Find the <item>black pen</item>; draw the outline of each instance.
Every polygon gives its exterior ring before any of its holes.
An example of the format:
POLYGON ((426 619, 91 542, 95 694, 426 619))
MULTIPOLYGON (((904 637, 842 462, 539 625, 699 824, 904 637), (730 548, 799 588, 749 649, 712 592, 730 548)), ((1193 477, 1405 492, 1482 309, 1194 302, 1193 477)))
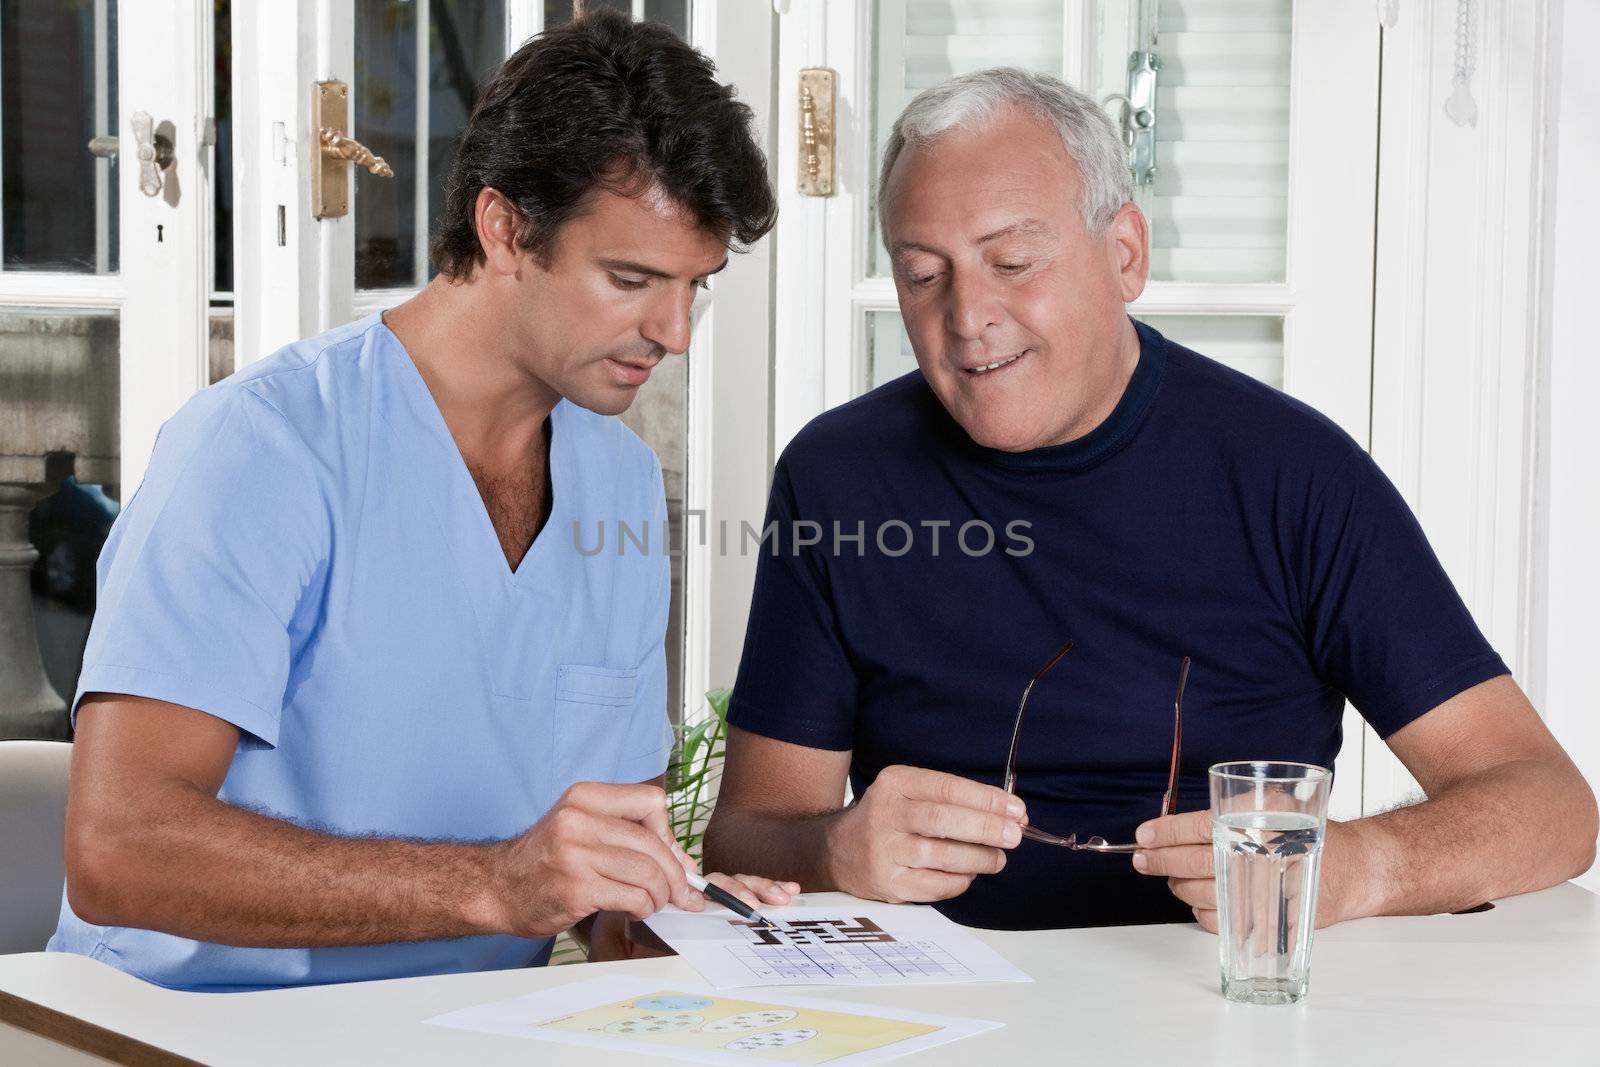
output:
POLYGON ((735 895, 708 881, 700 874, 693 872, 687 872, 687 879, 690 885, 713 901, 725 907, 746 919, 758 922, 767 926, 776 926, 773 922, 746 904, 735 895))

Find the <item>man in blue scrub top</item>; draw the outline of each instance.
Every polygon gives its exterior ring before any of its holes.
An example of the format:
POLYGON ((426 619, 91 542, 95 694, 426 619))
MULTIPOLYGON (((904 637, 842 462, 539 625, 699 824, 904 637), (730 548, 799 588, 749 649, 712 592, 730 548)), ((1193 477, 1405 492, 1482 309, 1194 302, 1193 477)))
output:
MULTIPOLYGON (((664 495, 656 456, 616 420, 665 354, 686 351, 693 295, 729 256, 769 230, 776 210, 747 109, 714 80, 711 64, 664 29, 600 14, 530 41, 487 83, 463 137, 431 251, 442 274, 402 306, 293 345, 193 398, 163 429, 145 479, 114 528, 99 564, 99 602, 77 696, 64 906, 52 949, 88 954, 162 986, 227 990, 525 966, 545 961, 553 935, 573 926, 614 948, 625 916, 644 917, 668 903, 701 908, 667 824, 660 782, 669 751, 663 642, 670 586, 664 551, 582 554, 574 531, 622 522, 663 531, 664 495)), ((753 878, 721 881, 753 902, 784 903, 790 887, 753 878)))
POLYGON ((920 370, 813 420, 777 464, 747 639, 731 706, 727 769, 705 849, 708 861, 889 900, 938 901, 945 914, 975 926, 1026 928, 1189 920, 1217 928, 1205 769, 1215 761, 1260 758, 1332 764, 1347 696, 1424 786, 1426 802, 1328 828, 1318 920, 1450 910, 1549 885, 1583 871, 1595 856, 1595 797, 1473 623, 1403 501, 1358 444, 1310 408, 1128 320, 1150 265, 1146 219, 1133 203, 1119 134, 1095 103, 1055 79, 1002 69, 963 77, 923 92, 897 121, 884 152, 879 210, 900 304, 920 370), (1180 661, 1190 656, 1176 815, 1155 820, 1167 785, 1180 661), (1031 676, 1070 638, 1075 646, 1033 690, 1017 748, 1016 797, 1000 789, 1019 699, 1031 676), (1142 846, 1130 859, 1022 839, 1024 819, 1033 830, 1142 846), (847 775, 857 801, 841 810, 847 775))

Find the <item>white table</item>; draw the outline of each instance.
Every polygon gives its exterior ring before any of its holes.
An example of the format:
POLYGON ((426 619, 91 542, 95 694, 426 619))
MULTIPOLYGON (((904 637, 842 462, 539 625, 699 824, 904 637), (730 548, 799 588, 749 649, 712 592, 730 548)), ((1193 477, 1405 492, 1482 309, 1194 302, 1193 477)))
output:
MULTIPOLYGON (((1194 926, 1146 926, 1022 933, 981 931, 979 935, 1037 980, 1031 984, 846 989, 790 988, 795 992, 1000 1021, 1005 1028, 920 1054, 917 1063, 1020 1067, 1031 1064, 1274 1064, 1442 1065, 1600 1064, 1600 898, 1571 884, 1498 902, 1494 910, 1473 914, 1360 920, 1317 933, 1309 1001, 1285 1008, 1227 1004, 1217 991, 1217 940, 1194 926)), ((0 1020, 44 1009, 183 1057, 215 1066, 344 1063, 600 1064, 616 1058, 584 1049, 427 1026, 420 1021, 445 1011, 495 1001, 606 972, 692 983, 697 974, 677 958, 408 979, 235 994, 198 994, 163 990, 84 957, 53 954, 0 955, 0 992, 29 1003, 0 998, 0 1020)), ((0 1063, 94 1063, 90 1058, 0 1022, 0 1063)), ((126 1046, 117 1055, 132 1062, 176 1062, 167 1057, 126 1046)), ((806 903, 828 903, 851 899, 832 894, 808 896, 806 903)))

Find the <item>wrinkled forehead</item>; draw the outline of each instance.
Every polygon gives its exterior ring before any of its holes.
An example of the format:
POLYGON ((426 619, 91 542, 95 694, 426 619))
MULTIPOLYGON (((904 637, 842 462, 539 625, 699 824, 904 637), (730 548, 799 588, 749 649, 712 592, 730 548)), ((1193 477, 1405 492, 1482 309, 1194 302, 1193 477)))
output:
POLYGON ((886 241, 892 250, 897 242, 925 243, 941 233, 947 240, 963 233, 972 240, 1010 223, 1031 219, 1043 225, 1066 227, 1079 210, 1080 184, 1077 169, 1055 129, 1030 115, 1009 115, 977 130, 950 130, 929 140, 908 144, 890 171, 881 204, 886 241))

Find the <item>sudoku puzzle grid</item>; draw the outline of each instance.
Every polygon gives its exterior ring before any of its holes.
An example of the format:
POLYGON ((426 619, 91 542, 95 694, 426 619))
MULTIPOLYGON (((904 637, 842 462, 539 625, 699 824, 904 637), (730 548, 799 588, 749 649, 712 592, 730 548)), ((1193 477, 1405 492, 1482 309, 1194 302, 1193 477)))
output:
POLYGON ((971 976, 972 971, 932 941, 899 941, 866 918, 802 921, 781 928, 737 922, 730 924, 743 929, 750 941, 727 949, 757 980, 845 977, 868 978, 930 978, 945 979, 971 976))

